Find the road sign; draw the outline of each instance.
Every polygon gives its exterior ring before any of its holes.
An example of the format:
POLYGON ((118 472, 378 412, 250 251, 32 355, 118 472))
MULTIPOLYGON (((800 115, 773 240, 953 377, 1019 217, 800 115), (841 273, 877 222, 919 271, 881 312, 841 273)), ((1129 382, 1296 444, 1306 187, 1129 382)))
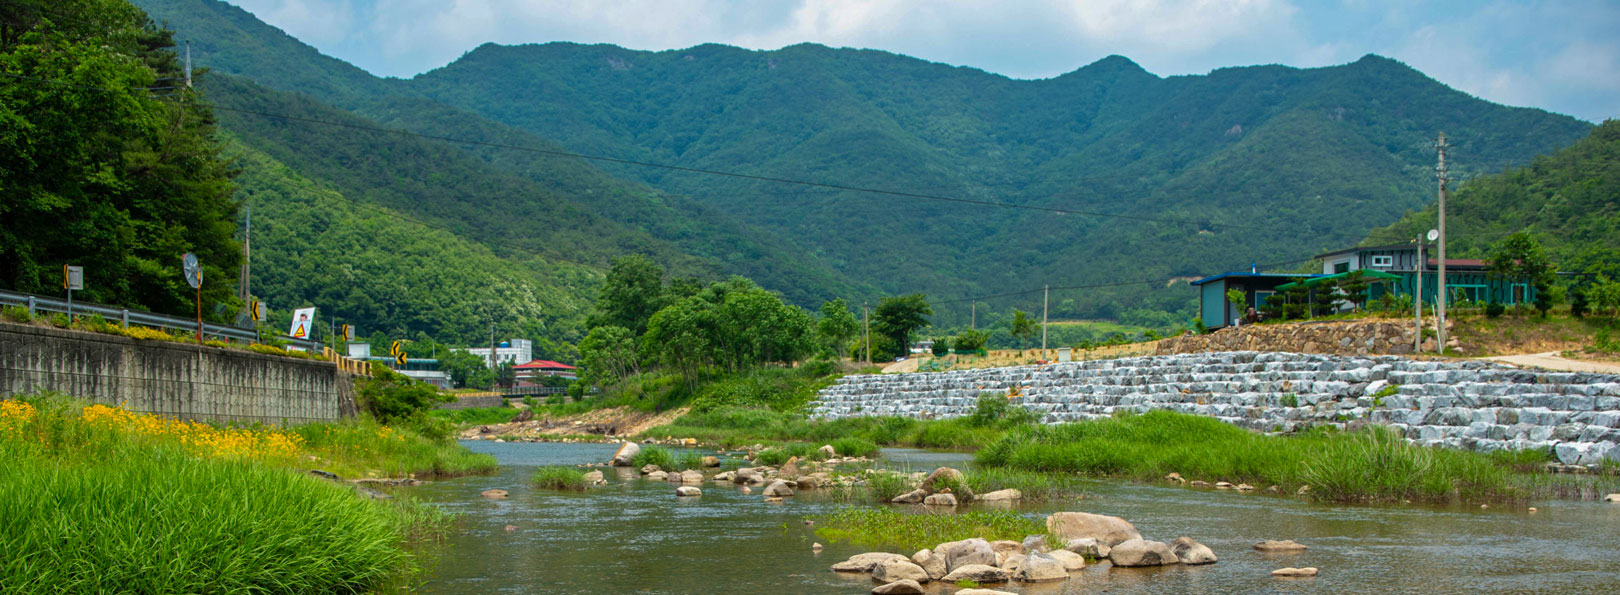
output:
POLYGON ((83 268, 79 266, 64 265, 64 289, 73 290, 83 290, 83 268))
POLYGON ((308 339, 312 335, 316 310, 314 307, 295 309, 291 324, 289 328, 289 336, 301 339, 308 339))
POLYGON ((354 341, 355 331, 353 325, 345 324, 341 326, 341 336, 344 341, 354 341))
POLYGON ((191 253, 186 253, 183 257, 183 271, 189 286, 195 289, 199 289, 202 282, 202 272, 197 257, 191 253))
POLYGON ((407 357, 407 353, 403 351, 399 351, 395 356, 395 361, 397 366, 402 366, 406 365, 407 357))
POLYGON ((267 315, 267 309, 264 303, 258 300, 252 300, 249 309, 251 319, 255 322, 261 321, 267 315))
POLYGON ((394 355, 398 355, 403 353, 402 346, 402 341, 396 340, 391 343, 389 354, 394 355))

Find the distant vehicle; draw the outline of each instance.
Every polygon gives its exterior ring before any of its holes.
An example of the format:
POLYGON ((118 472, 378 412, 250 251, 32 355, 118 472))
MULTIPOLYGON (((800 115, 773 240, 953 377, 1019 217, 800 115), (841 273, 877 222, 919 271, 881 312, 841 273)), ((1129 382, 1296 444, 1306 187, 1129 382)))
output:
POLYGON ((902 362, 906 360, 906 358, 902 356, 897 358, 893 361, 898 362, 902 362))

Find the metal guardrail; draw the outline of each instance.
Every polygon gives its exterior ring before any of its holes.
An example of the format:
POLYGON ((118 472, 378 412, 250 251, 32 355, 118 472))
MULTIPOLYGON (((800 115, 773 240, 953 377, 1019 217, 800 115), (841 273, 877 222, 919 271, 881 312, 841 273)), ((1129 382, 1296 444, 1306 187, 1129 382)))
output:
MULTIPOLYGON (((198 328, 196 320, 96 304, 75 301, 72 308, 74 316, 96 314, 111 322, 117 322, 124 328, 135 325, 193 332, 198 328)), ((68 313, 67 300, 51 297, 0 290, 0 305, 26 307, 31 315, 36 315, 40 311, 60 313, 68 313)), ((251 343, 261 340, 257 330, 207 323, 203 325, 203 334, 251 343)), ((272 335, 270 338, 307 349, 314 353, 322 353, 323 346, 317 341, 272 335)))

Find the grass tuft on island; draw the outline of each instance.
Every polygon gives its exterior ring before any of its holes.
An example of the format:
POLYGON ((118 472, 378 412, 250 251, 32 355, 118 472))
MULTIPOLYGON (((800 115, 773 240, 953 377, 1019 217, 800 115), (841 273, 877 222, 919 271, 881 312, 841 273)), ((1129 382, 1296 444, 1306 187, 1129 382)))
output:
POLYGON ((980 510, 961 512, 904 512, 888 507, 855 507, 851 506, 816 519, 816 533, 824 539, 872 547, 893 547, 909 553, 945 542, 979 537, 990 541, 1001 540, 1020 541, 1029 535, 1047 535, 1046 528, 1042 522, 1016 512, 1003 510, 980 510))
POLYGON ((0 592, 359 592, 399 587, 424 566, 415 546, 443 535, 448 521, 442 511, 407 499, 375 500, 359 498, 351 487, 304 473, 308 452, 301 435, 273 428, 231 428, 132 413, 116 408, 44 397, 0 400, 0 477, 0 552, 0 592))
POLYGON ((1308 484, 1314 497, 1332 501, 1518 501, 1532 496, 1516 480, 1511 464, 1522 463, 1522 457, 1498 457, 1452 449, 1412 445, 1387 428, 1371 427, 1349 433, 1322 427, 1296 435, 1270 436, 1252 432, 1215 419, 1166 411, 1156 411, 1067 424, 1013 429, 977 454, 978 463, 990 467, 1031 471, 1156 480, 1173 471, 1191 480, 1246 482, 1260 486, 1277 485, 1291 492, 1308 484))
POLYGON ((531 482, 534 486, 544 489, 583 491, 589 488, 589 483, 586 479, 584 472, 574 468, 564 467, 542 467, 535 472, 531 478, 531 482))

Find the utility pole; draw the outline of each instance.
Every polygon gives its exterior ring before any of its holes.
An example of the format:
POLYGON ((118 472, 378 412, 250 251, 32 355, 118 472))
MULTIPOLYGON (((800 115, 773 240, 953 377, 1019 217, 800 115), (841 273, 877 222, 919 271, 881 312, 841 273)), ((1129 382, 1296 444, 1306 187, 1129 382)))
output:
POLYGON ((1047 341, 1048 308, 1049 302, 1049 283, 1043 288, 1043 311, 1042 336, 1041 359, 1046 359, 1047 341))
POLYGON ((495 373, 496 367, 496 352, 495 325, 492 321, 491 325, 490 340, 490 370, 495 373))
POLYGON ((970 316, 970 330, 976 330, 976 301, 971 303, 970 316))
POLYGON ((869 321, 869 311, 867 303, 863 303, 863 344, 865 352, 865 360, 868 365, 872 363, 871 359, 869 321))
POLYGON ((243 260, 239 282, 240 298, 245 308, 251 308, 250 267, 251 220, 251 205, 247 204, 245 208, 245 221, 243 251, 243 260))
POLYGON ((1438 159, 1437 175, 1438 181, 1438 267, 1437 326, 1437 353, 1443 353, 1447 342, 1446 329, 1446 277, 1447 273, 1446 252, 1446 230, 1445 223, 1446 203, 1447 167, 1445 158, 1447 146, 1443 132, 1439 134, 1437 143, 1438 159))
POLYGON ((1420 353, 1422 340, 1422 293, 1424 269, 1426 268, 1426 261, 1424 255, 1424 238, 1420 235, 1417 241, 1416 277, 1415 286, 1414 301, 1416 328, 1413 353, 1420 353))
POLYGON ((185 84, 188 89, 192 87, 192 73, 189 40, 185 40, 185 84))

